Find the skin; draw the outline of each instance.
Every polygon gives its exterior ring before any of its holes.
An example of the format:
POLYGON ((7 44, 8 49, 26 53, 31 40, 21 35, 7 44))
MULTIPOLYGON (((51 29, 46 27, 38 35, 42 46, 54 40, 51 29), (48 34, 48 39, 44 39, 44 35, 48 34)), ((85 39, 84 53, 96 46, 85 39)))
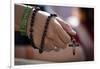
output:
MULTIPOLYGON (((66 45, 70 42, 71 36, 70 38, 69 33, 71 35, 75 35, 76 33, 70 26, 69 24, 65 24, 65 23, 61 18, 57 17, 56 18, 52 18, 50 21, 46 37, 45 38, 44 49, 49 50, 53 50, 55 46, 58 48, 66 48, 66 45)), ((47 18, 50 14, 46 12, 42 11, 38 11, 38 13, 37 13, 35 18, 34 29, 33 27, 34 31, 34 34, 33 32, 34 37, 33 38, 36 46, 39 48, 40 46, 41 39, 44 28, 45 22, 47 18)), ((20 18, 23 12, 24 8, 25 7, 27 6, 20 5, 16 4, 18 5, 15 5, 15 10, 16 8, 15 15, 15 31, 19 31, 19 28, 20 18)), ((29 18, 28 17, 27 30, 27 34, 29 37, 30 31, 29 33, 30 26, 31 16, 32 12, 31 11, 29 18)), ((33 7, 29 7, 30 9, 33 7)))

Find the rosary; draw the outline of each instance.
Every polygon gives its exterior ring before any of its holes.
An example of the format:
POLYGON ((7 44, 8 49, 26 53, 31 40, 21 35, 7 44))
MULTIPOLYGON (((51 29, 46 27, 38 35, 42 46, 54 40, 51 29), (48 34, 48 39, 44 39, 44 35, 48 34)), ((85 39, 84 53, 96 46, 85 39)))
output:
POLYGON ((71 44, 69 44, 69 47, 73 47, 73 55, 75 55, 75 48, 79 46, 80 45, 76 42, 75 38, 71 37, 71 44))
MULTIPOLYGON (((48 17, 45 24, 43 33, 40 45, 40 48, 38 48, 36 47, 33 39, 34 35, 33 36, 34 30, 33 28, 34 26, 35 17, 37 13, 40 9, 39 7, 35 7, 35 10, 33 10, 31 18, 30 26, 30 30, 28 31, 30 31, 30 35, 29 36, 31 44, 34 49, 38 49, 40 54, 43 53, 44 47, 44 43, 45 37, 47 33, 48 28, 50 19, 53 17, 57 17, 57 15, 55 14, 50 14, 50 16, 48 16, 48 17)), ((28 16, 28 14, 26 14, 26 16, 24 16, 26 12, 28 13, 32 10, 29 10, 27 7, 24 11, 24 13, 22 17, 23 22, 21 22, 20 28, 20 32, 23 32, 21 33, 25 32, 26 21, 25 21, 28 16), (23 26, 23 24, 24 24, 24 25, 23 26)), ((71 36, 71 44, 69 44, 69 47, 72 47, 73 51, 73 55, 75 55, 75 48, 79 46, 79 45, 76 41, 74 37, 71 36)), ((32 7, 32 9, 33 9, 33 8, 32 7)))

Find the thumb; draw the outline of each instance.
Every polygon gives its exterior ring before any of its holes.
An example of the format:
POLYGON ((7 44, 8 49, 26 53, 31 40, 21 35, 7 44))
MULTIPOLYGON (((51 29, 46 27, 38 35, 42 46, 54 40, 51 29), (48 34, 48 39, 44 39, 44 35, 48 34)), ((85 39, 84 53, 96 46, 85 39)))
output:
POLYGON ((72 36, 76 35, 76 33, 72 28, 70 25, 71 24, 66 23, 65 21, 58 17, 56 17, 57 20, 61 25, 66 32, 67 33, 72 36))

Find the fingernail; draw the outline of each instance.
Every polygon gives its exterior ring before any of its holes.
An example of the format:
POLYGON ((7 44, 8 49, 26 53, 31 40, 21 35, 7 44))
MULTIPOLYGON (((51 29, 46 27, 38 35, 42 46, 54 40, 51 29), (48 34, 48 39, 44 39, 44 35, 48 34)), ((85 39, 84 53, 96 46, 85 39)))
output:
POLYGON ((72 31, 72 35, 76 35, 76 33, 73 29, 72 31))

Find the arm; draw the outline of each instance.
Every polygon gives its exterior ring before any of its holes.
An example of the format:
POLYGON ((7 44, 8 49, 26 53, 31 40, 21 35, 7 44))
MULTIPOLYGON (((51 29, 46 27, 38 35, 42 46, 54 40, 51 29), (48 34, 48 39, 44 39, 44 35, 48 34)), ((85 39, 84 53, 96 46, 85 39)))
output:
MULTIPOLYGON (((59 18, 57 21, 57 18, 52 18, 50 21, 50 22, 47 34, 45 40, 45 48, 48 49, 53 49, 55 46, 59 48, 65 48, 66 47, 66 43, 67 45, 70 41, 70 37, 67 32, 62 28, 65 27, 63 21, 62 22, 59 18)), ((46 12, 43 11, 39 11, 36 15, 35 20, 34 31, 33 35, 34 33, 34 37, 33 38, 36 45, 38 48, 40 46, 40 42, 42 35, 45 23, 45 22, 47 18, 50 14, 46 12)), ((23 8, 26 6, 20 5, 15 5, 15 31, 19 31, 20 19, 22 15, 23 11, 23 8)), ((32 13, 32 11, 28 19, 27 28, 27 35, 29 36, 30 21, 32 13)), ((71 31, 72 31, 72 29, 68 29, 71 31)), ((33 7, 29 7, 30 9, 33 7)), ((66 26, 71 27, 69 25, 66 26)))

